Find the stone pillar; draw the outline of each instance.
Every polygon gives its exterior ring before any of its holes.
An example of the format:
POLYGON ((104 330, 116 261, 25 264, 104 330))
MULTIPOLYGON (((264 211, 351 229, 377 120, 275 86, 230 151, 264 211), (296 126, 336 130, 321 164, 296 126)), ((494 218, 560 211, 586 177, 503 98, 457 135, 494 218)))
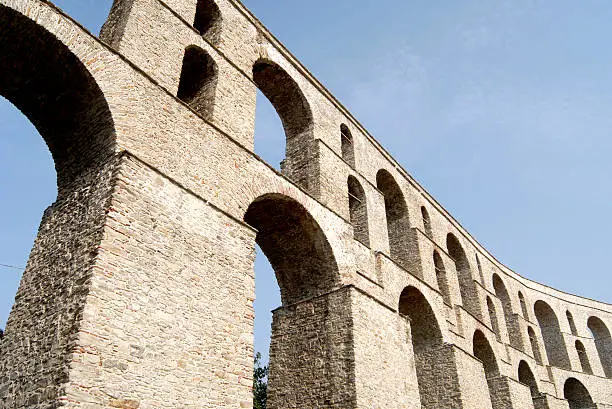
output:
POLYGON ((273 314, 272 335, 270 350, 270 368, 268 398, 268 407, 272 409, 332 408, 345 409, 356 407, 356 401, 354 381, 354 362, 351 308, 351 289, 346 287, 328 294, 275 310, 273 314))

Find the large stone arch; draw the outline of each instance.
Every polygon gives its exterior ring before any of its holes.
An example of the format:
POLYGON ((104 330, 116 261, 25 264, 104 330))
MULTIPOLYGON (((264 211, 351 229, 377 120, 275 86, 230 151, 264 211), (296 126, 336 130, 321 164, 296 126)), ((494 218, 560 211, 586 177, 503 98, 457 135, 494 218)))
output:
POLYGON ((500 378, 500 374, 498 362, 490 343, 482 331, 476 330, 472 338, 473 354, 476 358, 482 362, 484 372, 493 409, 501 409, 505 407, 503 398, 507 395, 502 379, 500 378))
POLYGON ((604 373, 607 378, 612 378, 612 339, 609 330, 605 324, 600 318, 594 316, 590 316, 587 322, 587 325, 592 334, 604 373))
POLYGON ((539 299, 534 305, 534 312, 542 333, 546 352, 550 365, 556 366, 563 369, 571 370, 571 366, 564 338, 561 332, 557 316, 549 304, 539 299))
POLYGON ((409 255, 410 245, 409 241, 411 236, 408 209, 403 192, 393 176, 386 169, 382 169, 377 172, 376 179, 376 185, 383 195, 390 253, 390 258, 406 269, 409 267, 410 259, 409 255))
POLYGON ((84 62, 51 32, 17 10, 0 3, 0 25, 2 33, 0 40, 0 94, 18 108, 34 125, 47 144, 54 160, 58 178, 58 189, 61 195, 80 174, 108 159, 112 155, 115 145, 114 123, 106 97, 84 62))
POLYGON ((336 287, 339 282, 338 267, 331 247, 320 226, 305 208, 293 198, 280 194, 265 194, 254 200, 245 213, 244 220, 257 230, 256 240, 275 271, 281 292, 281 298, 284 305, 290 305, 328 292, 336 287))
POLYGON ((32 1, 10 2, 1 1, 0 9, 0 93, 31 121, 49 147, 57 171, 58 199, 45 211, 36 241, 30 255, 5 332, 0 351, 0 391, 4 392, 2 403, 10 407, 26 404, 30 407, 52 407, 64 393, 70 365, 71 353, 82 317, 84 301, 90 284, 92 266, 98 250, 113 172, 116 137, 113 116, 105 95, 94 76, 86 56, 93 60, 94 50, 88 48, 88 44, 77 41, 87 34, 46 3, 32 1))
POLYGON ((523 340, 517 315, 513 311, 510 296, 504 283, 500 276, 495 272, 493 275, 493 285, 496 296, 501 300, 503 312, 511 346, 522 351, 524 349, 523 340))
POLYGON ((404 289, 400 295, 398 310, 399 314, 407 319, 410 330, 409 336, 414 354, 416 371, 422 408, 455 407, 457 396, 453 396, 452 392, 458 385, 454 364, 454 358, 451 350, 448 345, 444 344, 439 322, 428 300, 417 288, 410 286, 404 289), (445 368, 445 376, 440 378, 440 368, 445 368))
POLYGON ((304 93, 294 78, 278 64, 269 59, 261 58, 254 63, 252 70, 253 81, 273 106, 280 118, 284 129, 286 138, 285 159, 281 165, 281 170, 298 185, 312 193, 317 187, 309 185, 309 181, 314 176, 311 172, 312 166, 310 152, 313 139, 313 114, 309 103, 304 93))
MULTIPOLYGON (((326 382, 334 383, 346 378, 350 370, 347 352, 342 346, 342 342, 351 342, 348 330, 350 318, 344 311, 350 303, 350 295, 339 288, 338 268, 332 248, 319 224, 303 205, 291 197, 276 193, 262 195, 254 200, 245 213, 244 220, 257 230, 256 241, 274 269, 281 292, 282 307, 273 311, 272 335, 271 339, 268 396, 268 408, 317 407, 332 399, 333 388, 326 386, 326 382)), ((348 394, 351 389, 347 388, 340 394, 348 394)))
POLYGON ((463 247, 455 235, 449 232, 446 239, 446 244, 448 253, 454 261, 459 281, 460 292, 464 308, 473 315, 478 318, 482 318, 482 315, 479 303, 478 295, 473 276, 467 256, 463 247))
POLYGON ((565 381, 563 390, 564 396, 568 403, 570 409, 590 409, 597 408, 589 392, 586 388, 580 381, 575 378, 569 378, 565 381))

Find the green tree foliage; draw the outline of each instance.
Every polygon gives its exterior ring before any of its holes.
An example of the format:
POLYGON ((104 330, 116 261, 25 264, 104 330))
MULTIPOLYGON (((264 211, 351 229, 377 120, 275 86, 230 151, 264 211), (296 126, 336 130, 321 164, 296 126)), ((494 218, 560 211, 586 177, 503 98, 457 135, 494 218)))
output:
POLYGON ((258 351, 255 356, 254 361, 253 384, 253 403, 254 409, 267 409, 267 379, 269 370, 268 366, 262 366, 261 361, 261 355, 258 351))

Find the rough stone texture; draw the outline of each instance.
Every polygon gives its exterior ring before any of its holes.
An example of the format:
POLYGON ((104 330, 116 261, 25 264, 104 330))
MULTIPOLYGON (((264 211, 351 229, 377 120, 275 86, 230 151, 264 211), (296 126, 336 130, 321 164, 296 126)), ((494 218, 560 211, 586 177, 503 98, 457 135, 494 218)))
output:
POLYGON ((116 0, 98 40, 50 3, 37 0, 0 0, 0 93, 19 108, 36 125, 52 154, 57 168, 59 196, 45 214, 0 346, 0 408, 250 408, 253 352, 254 248, 258 242, 275 269, 284 305, 274 312, 270 382, 270 408, 466 408, 612 408, 612 306, 557 291, 526 279, 505 267, 475 241, 376 141, 320 83, 237 0, 116 0), (283 122, 288 155, 279 174, 253 153, 256 88, 271 100, 283 122))

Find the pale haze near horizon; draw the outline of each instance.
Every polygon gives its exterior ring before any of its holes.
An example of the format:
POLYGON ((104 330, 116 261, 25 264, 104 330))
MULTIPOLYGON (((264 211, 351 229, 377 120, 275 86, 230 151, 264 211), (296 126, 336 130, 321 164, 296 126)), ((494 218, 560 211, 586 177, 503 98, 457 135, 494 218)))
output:
MULTIPOLYGON (((551 3, 537 0, 437 2, 386 0, 377 2, 335 1, 286 2, 245 0, 245 5, 315 74, 373 135, 494 257, 521 275, 560 290, 611 303, 609 266, 604 263, 612 222, 608 216, 612 195, 610 162, 612 119, 612 54, 606 40, 612 37, 612 2, 596 1, 551 3)), ((55 175, 49 151, 28 120, 5 100, 0 99, 0 264, 24 267, 44 209, 55 200, 55 175)), ((281 303, 270 265, 261 254, 257 257, 256 348, 267 359, 271 310, 281 303)), ((271 105, 260 94, 257 109, 256 152, 275 167, 284 156, 282 127, 271 105)), ((54 2, 96 35, 110 8, 110 0, 59 0, 54 2)), ((4 327, 18 285, 21 270, 0 267, 0 328, 4 327)))

